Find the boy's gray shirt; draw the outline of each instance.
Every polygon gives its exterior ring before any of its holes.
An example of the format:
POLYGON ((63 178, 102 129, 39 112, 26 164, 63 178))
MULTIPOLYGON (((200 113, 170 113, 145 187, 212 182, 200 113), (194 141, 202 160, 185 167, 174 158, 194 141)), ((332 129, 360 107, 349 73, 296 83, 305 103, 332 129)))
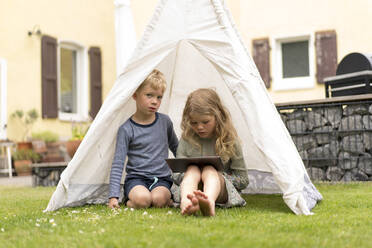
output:
POLYGON ((116 147, 110 175, 109 194, 109 198, 115 197, 119 199, 120 191, 120 186, 125 160, 128 155, 128 159, 126 167, 126 175, 139 175, 147 178, 160 177, 166 177, 171 175, 171 171, 168 166, 165 160, 168 156, 168 148, 170 149, 175 157, 178 144, 178 140, 173 128, 172 122, 167 115, 155 112, 155 121, 152 123, 147 125, 143 125, 136 123, 130 118, 120 126, 117 134, 116 147))

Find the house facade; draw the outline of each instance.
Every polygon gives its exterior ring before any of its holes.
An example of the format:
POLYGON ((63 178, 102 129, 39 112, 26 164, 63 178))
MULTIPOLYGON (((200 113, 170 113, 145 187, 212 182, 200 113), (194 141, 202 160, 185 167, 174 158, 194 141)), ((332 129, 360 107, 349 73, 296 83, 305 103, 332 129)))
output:
POLYGON ((233 8, 240 12, 237 16, 239 27, 248 47, 252 48, 252 54, 261 73, 267 85, 274 102, 284 102, 319 99, 325 98, 325 92, 323 78, 335 75, 337 65, 347 54, 355 52, 372 53, 372 42, 371 44, 372 32, 365 26, 372 15, 372 2, 368 0, 351 1, 347 0, 338 1, 334 0, 324 1, 319 0, 309 1, 295 1, 287 0, 276 2, 266 0, 262 1, 243 0, 238 3, 232 0, 229 4, 239 4, 233 8))
POLYGON ((96 114, 103 100, 108 93, 116 79, 115 51, 115 3, 102 0, 93 1, 89 0, 46 1, 42 0, 26 1, 1 1, 0 12, 0 102, 0 139, 20 140, 23 127, 11 116, 14 111, 19 110, 26 112, 35 108, 40 116, 31 131, 52 131, 58 133, 62 139, 68 139, 71 135, 71 123, 78 122, 89 122, 96 114))
MULTIPOLYGON (((325 98, 325 91, 323 81, 325 77, 334 76, 337 65, 345 55, 353 52, 372 53, 372 32, 366 27, 372 16, 372 1, 368 0, 351 1, 347 0, 338 1, 334 0, 324 1, 319 0, 309 1, 298 1, 288 0, 278 1, 264 0, 260 1, 248 0, 225 0, 245 44, 254 59, 264 81, 272 98, 275 103, 319 99, 325 98)), ((133 16, 138 39, 152 14, 158 0, 131 0, 133 16)))
MULTIPOLYGON (((102 102, 110 90, 125 61, 121 56, 123 48, 128 56, 134 43, 123 44, 129 39, 120 27, 116 16, 125 14, 128 21, 121 22, 131 25, 138 41, 152 16, 158 0, 108 0, 48 1, 41 0, 27 1, 9 1, 1 0, 0 15, 0 107, 0 139, 8 138, 14 140, 20 139, 19 126, 10 116, 17 109, 27 110, 35 108, 41 116, 34 126, 32 130, 50 130, 56 132, 63 138, 68 138, 71 134, 71 122, 86 122, 94 118, 102 102), (123 8, 118 12, 118 6, 123 8)), ((270 94, 275 103, 325 98, 324 77, 335 75, 336 67, 343 57, 352 52, 372 52, 372 32, 367 28, 372 14, 372 2, 368 0, 351 1, 347 0, 311 1, 301 1, 285 0, 281 1, 225 0, 229 8, 244 42, 253 57, 270 94)))

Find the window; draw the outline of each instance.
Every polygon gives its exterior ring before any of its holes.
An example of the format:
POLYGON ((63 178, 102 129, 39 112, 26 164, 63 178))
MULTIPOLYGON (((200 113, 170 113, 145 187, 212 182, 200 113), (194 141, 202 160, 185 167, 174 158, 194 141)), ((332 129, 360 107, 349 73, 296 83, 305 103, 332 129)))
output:
POLYGON ((58 53, 58 94, 59 118, 62 120, 85 121, 88 117, 88 93, 87 70, 86 66, 87 64, 87 55, 86 49, 76 43, 68 42, 60 42, 58 53))
POLYGON ((273 89, 278 90, 301 89, 314 87, 315 82, 314 77, 314 67, 313 63, 314 51, 312 44, 312 37, 310 36, 305 36, 290 38, 277 39, 272 43, 275 44, 274 55, 274 68, 273 89))

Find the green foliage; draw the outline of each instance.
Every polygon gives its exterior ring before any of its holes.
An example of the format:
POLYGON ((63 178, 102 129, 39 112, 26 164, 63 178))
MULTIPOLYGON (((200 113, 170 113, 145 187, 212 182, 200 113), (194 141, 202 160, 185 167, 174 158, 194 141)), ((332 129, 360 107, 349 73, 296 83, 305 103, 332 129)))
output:
POLYGON ((83 123, 74 123, 76 122, 72 123, 72 130, 71 128, 72 135, 71 140, 82 140, 85 136, 89 128, 89 124, 83 123))
POLYGON ((23 129, 23 133, 22 140, 25 141, 33 125, 39 117, 39 115, 36 109, 31 109, 25 113, 23 110, 18 110, 14 111, 11 115, 11 118, 16 119, 22 126, 24 130, 23 129))
POLYGON ((83 207, 69 208, 64 208, 54 212, 42 213, 56 187, 42 187, 32 188, 8 187, 0 186, 0 231, 0 247, 63 247, 186 247, 205 247, 222 248, 231 247, 235 248, 246 247, 291 247, 295 248, 320 247, 334 248, 345 247, 372 247, 371 239, 372 235, 371 222, 372 196, 372 182, 364 183, 340 184, 320 184, 316 185, 325 199, 312 211, 316 214, 312 216, 297 216, 288 209, 280 195, 250 195, 244 196, 247 201, 247 205, 241 208, 217 209, 216 217, 208 218, 197 216, 186 217, 179 214, 179 209, 174 208, 131 210, 122 205, 120 210, 114 211, 108 209, 106 205, 88 205, 83 207))
POLYGON ((48 143, 49 142, 55 142, 59 140, 59 135, 56 133, 49 131, 45 131, 41 132, 38 132, 32 133, 32 139, 35 140, 43 140, 43 141, 48 143))
POLYGON ((19 149, 14 152, 12 152, 12 158, 15 160, 30 160, 35 163, 39 162, 40 160, 40 155, 32 150, 29 150, 19 149))

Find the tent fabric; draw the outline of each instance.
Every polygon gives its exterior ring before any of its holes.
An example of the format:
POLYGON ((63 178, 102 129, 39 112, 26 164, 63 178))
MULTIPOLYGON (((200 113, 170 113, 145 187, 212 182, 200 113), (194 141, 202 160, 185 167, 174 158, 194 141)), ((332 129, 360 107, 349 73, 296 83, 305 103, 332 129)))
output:
POLYGON ((155 68, 163 72, 168 84, 159 112, 168 114, 173 121, 176 133, 179 138, 181 133, 180 126, 182 112, 188 94, 198 88, 214 88, 230 112, 241 141, 244 157, 249 174, 250 184, 244 193, 281 193, 286 204, 296 214, 312 215, 311 210, 322 197, 310 180, 301 158, 268 93, 253 61, 243 44, 225 4, 219 0, 161 0, 132 57, 124 71, 117 79, 74 157, 62 174, 56 190, 51 198, 45 211, 51 211, 63 207, 103 203, 107 202, 109 177, 115 146, 117 131, 120 125, 134 113, 135 105, 131 96, 148 74, 155 68))

